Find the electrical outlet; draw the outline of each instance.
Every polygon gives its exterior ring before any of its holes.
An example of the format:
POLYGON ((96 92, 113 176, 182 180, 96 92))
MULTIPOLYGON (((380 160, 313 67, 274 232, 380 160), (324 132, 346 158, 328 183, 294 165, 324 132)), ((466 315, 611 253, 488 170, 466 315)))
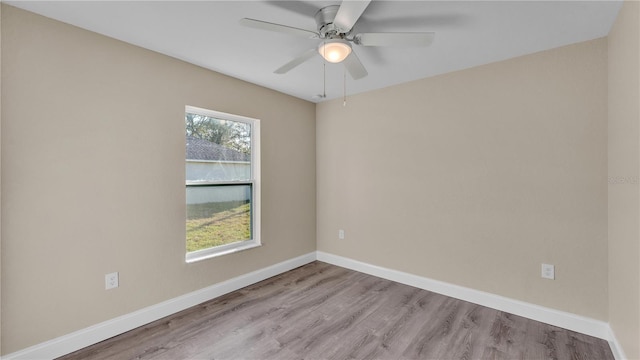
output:
POLYGON ((343 240, 344 238, 345 240, 345 234, 344 230, 340 229, 338 232, 338 235, 339 239, 343 240))
POLYGON ((111 289, 116 288, 119 286, 119 276, 118 272, 113 272, 115 273, 110 273, 105 275, 105 289, 107 290, 111 289))
POLYGON ((541 276, 542 278, 554 280, 555 278, 555 270, 554 265, 548 264, 542 264, 541 271, 541 276))

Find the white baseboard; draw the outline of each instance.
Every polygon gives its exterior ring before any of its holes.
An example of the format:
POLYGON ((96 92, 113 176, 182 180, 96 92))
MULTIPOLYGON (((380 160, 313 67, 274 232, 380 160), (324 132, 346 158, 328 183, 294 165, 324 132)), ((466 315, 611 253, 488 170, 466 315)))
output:
POLYGON ((605 322, 496 295, 411 274, 402 272, 319 251, 317 251, 276 264, 146 308, 104 322, 33 346, 2 357, 2 360, 19 360, 52 359, 83 348, 209 300, 317 260, 397 282, 492 308, 607 340, 616 360, 625 360, 626 356, 609 325, 605 322))
POLYGON ((415 275, 370 264, 320 251, 317 251, 317 260, 357 271, 408 285, 484 306, 506 312, 567 329, 603 339, 610 340, 611 333, 608 324, 604 322, 570 313, 540 306, 473 289, 447 283, 415 275))
POLYGON ((209 300, 293 269, 316 260, 316 253, 312 252, 286 261, 263 268, 181 296, 89 327, 27 348, 4 356, 1 360, 44 359, 52 359, 75 351, 175 313, 209 300))
POLYGON ((624 360, 628 359, 621 345, 618 341, 613 330, 608 325, 609 335, 608 341, 613 354, 615 359, 618 360, 624 360))

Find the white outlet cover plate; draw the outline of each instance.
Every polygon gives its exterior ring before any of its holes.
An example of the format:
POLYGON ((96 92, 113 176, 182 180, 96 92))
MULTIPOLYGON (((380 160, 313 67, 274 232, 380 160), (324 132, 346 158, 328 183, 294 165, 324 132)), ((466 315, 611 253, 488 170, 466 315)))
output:
POLYGON ((548 264, 542 264, 541 271, 541 276, 542 278, 554 280, 555 278, 555 270, 554 265, 548 264))
POLYGON ((110 273, 105 275, 105 289, 107 290, 111 289, 116 288, 119 286, 119 276, 118 272, 113 272, 115 273, 110 273))

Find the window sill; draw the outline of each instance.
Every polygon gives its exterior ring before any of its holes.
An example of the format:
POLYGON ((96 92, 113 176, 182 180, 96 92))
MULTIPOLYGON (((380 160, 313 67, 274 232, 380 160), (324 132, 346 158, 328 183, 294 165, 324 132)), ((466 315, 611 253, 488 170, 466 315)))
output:
POLYGON ((225 245, 222 246, 217 249, 207 249, 186 254, 185 259, 186 263, 193 263, 208 259, 217 257, 238 252, 262 246, 262 244, 254 240, 240 243, 225 245))

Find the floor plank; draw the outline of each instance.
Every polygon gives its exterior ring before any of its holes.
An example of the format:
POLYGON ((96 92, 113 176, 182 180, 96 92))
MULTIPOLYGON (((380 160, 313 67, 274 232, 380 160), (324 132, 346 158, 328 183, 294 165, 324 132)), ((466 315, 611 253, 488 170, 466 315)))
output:
POLYGON ((92 360, 115 359, 161 360, 188 359, 487 359, 531 359, 614 360, 606 341, 521 317, 317 261, 310 264, 233 292, 60 358, 64 360, 88 359, 92 360))

